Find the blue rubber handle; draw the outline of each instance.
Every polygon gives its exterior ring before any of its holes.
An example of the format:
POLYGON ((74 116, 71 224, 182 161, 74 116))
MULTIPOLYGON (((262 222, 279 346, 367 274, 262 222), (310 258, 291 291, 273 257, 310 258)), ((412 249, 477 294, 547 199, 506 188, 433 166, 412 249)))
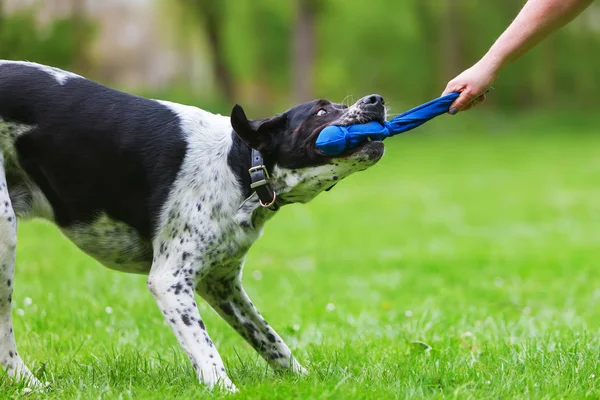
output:
POLYGON ((461 93, 454 92, 418 106, 397 116, 392 119, 381 124, 375 121, 366 123, 347 126, 329 126, 323 129, 319 135, 316 142, 317 148, 329 155, 338 155, 349 149, 354 148, 364 141, 370 140, 383 140, 394 135, 411 130, 436 117, 449 111, 449 107, 461 93))
POLYGON ((395 117, 391 120, 384 123, 390 132, 390 136, 413 129, 434 118, 440 115, 448 112, 451 105, 460 93, 454 92, 416 107, 395 117))

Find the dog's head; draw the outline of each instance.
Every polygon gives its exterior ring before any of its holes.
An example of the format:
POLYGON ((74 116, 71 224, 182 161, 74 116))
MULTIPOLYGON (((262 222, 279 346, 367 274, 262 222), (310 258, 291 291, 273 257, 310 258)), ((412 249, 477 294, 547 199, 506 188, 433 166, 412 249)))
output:
POLYGON ((372 121, 383 122, 386 118, 386 110, 383 98, 378 95, 371 95, 363 98, 350 107, 325 100, 316 100, 299 105, 273 117, 255 121, 248 120, 241 106, 237 105, 232 109, 231 120, 232 126, 237 135, 251 147, 261 152, 263 156, 271 165, 273 184, 281 200, 287 203, 307 202, 321 192, 334 186, 337 182, 355 172, 364 170, 378 162, 385 152, 383 142, 368 141, 353 149, 336 156, 328 156, 316 147, 316 140, 322 130, 329 125, 340 125, 344 126, 372 121))

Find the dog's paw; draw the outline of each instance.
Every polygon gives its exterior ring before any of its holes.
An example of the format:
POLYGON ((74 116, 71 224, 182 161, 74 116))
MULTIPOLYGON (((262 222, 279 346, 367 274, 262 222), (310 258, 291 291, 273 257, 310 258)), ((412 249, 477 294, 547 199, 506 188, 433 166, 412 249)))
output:
POLYGON ((36 390, 43 389, 49 386, 49 381, 45 385, 37 379, 27 368, 23 366, 22 368, 19 368, 11 374, 9 374, 9 378, 8 383, 12 385, 17 384, 23 384, 24 388, 26 393, 36 390))
POLYGON ((305 368, 301 366, 300 365, 300 369, 296 372, 300 375, 305 376, 309 374, 309 371, 305 368))
POLYGON ((204 382, 208 391, 221 391, 227 393, 236 393, 240 391, 237 388, 227 376, 219 377, 213 380, 206 381, 204 382))
POLYGON ((231 384, 231 385, 227 387, 227 390, 231 393, 238 393, 239 391, 239 389, 233 384, 231 384))
POLYGON ((213 388, 213 390, 217 390, 222 392, 231 394, 240 392, 239 391, 239 389, 230 381, 225 382, 220 380, 213 388))
POLYGON ((308 374, 309 373, 307 369, 305 368, 294 358, 293 361, 291 368, 292 371, 296 374, 301 375, 303 376, 308 374))

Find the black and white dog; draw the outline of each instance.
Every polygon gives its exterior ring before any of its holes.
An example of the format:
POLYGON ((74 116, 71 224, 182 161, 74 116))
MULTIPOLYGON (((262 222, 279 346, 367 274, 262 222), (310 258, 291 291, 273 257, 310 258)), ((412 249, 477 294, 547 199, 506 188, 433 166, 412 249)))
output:
POLYGON ((18 218, 40 217, 54 222, 74 244, 109 268, 130 273, 149 274, 147 285, 161 311, 193 365, 199 380, 211 388, 217 385, 235 391, 199 313, 195 300, 196 292, 274 367, 301 373, 305 370, 294 358, 286 344, 258 312, 242 287, 242 269, 246 252, 261 234, 264 224, 282 205, 307 202, 348 175, 372 166, 384 155, 382 142, 368 142, 333 159, 318 151, 314 143, 320 131, 329 124, 348 124, 386 119, 382 96, 369 95, 350 107, 321 100, 309 102, 267 119, 251 121, 237 104, 229 117, 213 114, 195 107, 147 99, 111 89, 77 75, 51 67, 25 62, 0 61, 0 143, 2 154, 0 166, 0 366, 11 376, 21 377, 39 385, 17 352, 12 325, 11 310, 18 218))

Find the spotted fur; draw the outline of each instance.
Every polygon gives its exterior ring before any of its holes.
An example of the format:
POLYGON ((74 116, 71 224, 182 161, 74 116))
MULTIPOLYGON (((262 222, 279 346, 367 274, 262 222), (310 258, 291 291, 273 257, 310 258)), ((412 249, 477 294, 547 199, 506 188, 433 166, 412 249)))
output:
POLYGON ((316 150, 315 142, 319 132, 328 124, 386 118, 382 101, 361 101, 349 109, 322 99, 303 104, 264 120, 248 120, 241 106, 235 106, 229 118, 186 105, 146 99, 110 89, 75 74, 32 63, 0 62, 0 144, 2 155, 0 166, 0 366, 11 376, 19 376, 39 385, 17 352, 11 319, 17 225, 16 218, 42 218, 54 222, 78 247, 108 267, 125 272, 148 274, 147 285, 164 317, 194 367, 199 380, 209 388, 217 386, 236 392, 198 310, 194 294, 198 294, 274 368, 305 372, 286 344, 255 308, 242 286, 242 270, 247 251, 261 235, 265 222, 277 213, 261 206, 251 187, 248 174, 252 147, 262 152, 279 204, 305 203, 352 173, 373 166, 383 155, 383 144, 373 141, 334 159, 316 150))

